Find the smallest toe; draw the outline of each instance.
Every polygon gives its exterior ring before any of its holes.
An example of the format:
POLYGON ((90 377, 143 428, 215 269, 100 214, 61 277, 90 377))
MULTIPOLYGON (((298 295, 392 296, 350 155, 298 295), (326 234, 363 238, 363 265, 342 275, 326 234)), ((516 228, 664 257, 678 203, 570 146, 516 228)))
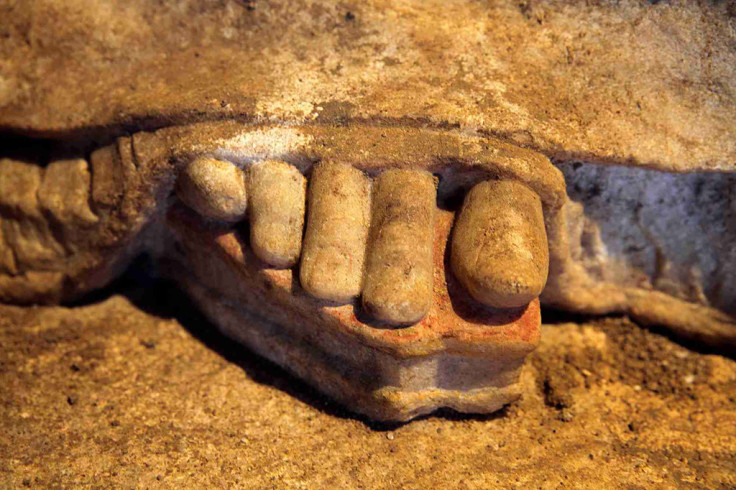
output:
POLYGON ((245 174, 242 170, 230 162, 209 158, 201 157, 190 162, 183 168, 178 177, 176 187, 177 196, 188 206, 206 218, 228 222, 237 222, 244 218, 247 206, 247 198, 245 174))

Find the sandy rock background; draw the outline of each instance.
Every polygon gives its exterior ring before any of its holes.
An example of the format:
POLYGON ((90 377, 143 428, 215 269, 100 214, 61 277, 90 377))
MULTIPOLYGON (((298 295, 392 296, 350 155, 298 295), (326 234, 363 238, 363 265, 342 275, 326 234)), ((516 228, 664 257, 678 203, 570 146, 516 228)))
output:
POLYGON ((401 425, 377 425, 346 412, 277 367, 257 357, 217 334, 180 293, 162 283, 145 290, 136 285, 137 277, 128 276, 87 304, 69 308, 0 306, 0 434, 0 487, 100 484, 130 487, 235 486, 254 488, 424 487, 483 488, 494 485, 542 488, 607 486, 715 488, 736 486, 736 361, 716 355, 694 352, 621 318, 544 325, 541 346, 531 357, 522 376, 525 392, 521 400, 493 416, 466 416, 444 412, 401 425))
MULTIPOLYGON (((623 164, 671 170, 733 171, 736 154, 736 7, 734 2, 555 1, 481 2, 342 2, 296 1, 0 0, 0 131, 33 136, 108 140, 115 135, 205 119, 338 121, 354 118, 383 124, 424 125, 497 135, 560 160, 623 164)), ((0 305, 0 487, 108 484, 147 487, 208 486, 280 487, 394 486, 482 488, 491 485, 555 488, 562 486, 736 487, 736 362, 731 358, 694 350, 624 319, 555 318, 547 312, 541 347, 532 355, 523 375, 525 397, 498 414, 486 418, 443 413, 398 426, 376 425, 347 413, 280 369, 221 337, 170 284, 142 288, 135 272, 78 306, 29 308, 0 305)), ((706 235, 680 254, 688 264, 692 256, 717 257, 723 244, 706 235)), ((705 189, 732 189, 732 177, 714 175, 705 189)), ((626 259, 643 271, 656 262, 642 254, 626 259)), ((682 189, 700 189, 706 177, 683 177, 682 189)), ((604 237, 620 235, 596 215, 604 237)), ((692 218, 714 232, 711 214, 692 218)), ((623 249, 642 240, 635 236, 613 243, 623 249)), ((662 224, 656 211, 643 219, 662 224)), ((682 222, 680 213, 670 212, 671 222, 682 222)), ((673 208, 691 214, 677 199, 673 208)), ((720 202, 722 191, 706 203, 720 202)))
POLYGON ((735 2, 650 1, 417 1, 231 0, 183 0, 159 3, 146 0, 3 0, 0 5, 0 126, 29 134, 60 137, 97 130, 104 133, 163 126, 193 119, 232 118, 301 121, 352 117, 376 121, 456 127, 503 136, 553 157, 588 161, 630 163, 669 169, 733 169, 736 151, 733 117, 736 110, 735 2))

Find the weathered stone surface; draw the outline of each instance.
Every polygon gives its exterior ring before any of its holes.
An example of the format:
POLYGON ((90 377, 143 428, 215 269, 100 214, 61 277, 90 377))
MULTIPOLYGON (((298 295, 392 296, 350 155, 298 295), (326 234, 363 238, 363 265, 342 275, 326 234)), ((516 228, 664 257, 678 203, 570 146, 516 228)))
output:
POLYGON ((146 0, 45 0, 7 4, 0 50, 0 125, 31 133, 58 135, 87 128, 145 124, 160 125, 184 119, 234 117, 298 120, 362 118, 457 126, 504 136, 557 158, 633 163, 671 169, 732 168, 736 159, 736 135, 734 131, 736 61, 733 26, 734 8, 731 2, 652 2, 628 0, 620 2, 484 2, 404 1, 387 5, 380 1, 339 3, 320 1, 153 3, 146 0))
MULTIPOLYGON (((537 150, 558 161, 621 164, 673 171, 717 170, 732 174, 736 160, 734 10, 733 3, 653 2, 501 2, 495 3, 399 2, 388 8, 380 2, 338 3, 306 0, 281 2, 170 4, 160 5, 145 1, 44 0, 6 4, 0 50, 0 127, 17 132, 54 138, 108 138, 123 131, 226 118, 248 121, 269 119, 288 123, 361 120, 376 124, 457 128, 467 133, 493 134, 537 150)), ((596 249, 607 248, 616 260, 605 260, 606 273, 600 273, 600 257, 579 259, 574 249, 592 249, 574 244, 584 226, 574 205, 566 213, 573 260, 552 280, 546 296, 552 304, 584 311, 636 310, 621 288, 639 276, 638 285, 704 306, 729 311, 734 281, 711 270, 727 271, 729 230, 711 245, 691 245, 683 236, 714 236, 718 226, 709 221, 707 234, 692 220, 679 220, 675 229, 662 225, 641 235, 633 219, 618 227, 627 242, 623 253, 615 233, 600 218, 607 209, 645 205, 658 199, 652 194, 583 199, 598 210, 597 226, 604 230, 596 249), (607 291, 608 306, 597 304, 594 291, 607 291), (667 270, 651 271, 658 253, 667 270), (696 246, 700 264, 688 265, 696 246)), ((706 211, 732 210, 727 201, 732 186, 727 175, 718 196, 707 199, 706 211)), ((567 171, 570 189, 590 187, 591 178, 567 171)), ((621 173, 592 170, 595 179, 617 179, 621 173)), ((704 202, 702 197, 681 201, 681 207, 704 202)), ((724 213, 722 223, 734 223, 733 210, 724 213)), ((122 215, 131 220, 137 208, 128 206, 122 215)), ((5 253, 4 268, 18 268, 5 253)), ((108 192, 112 203, 121 188, 108 192)), ((656 214, 657 205, 643 214, 656 214)), ((2 240, 15 240, 5 232, 2 240)))
POLYGON ((362 305, 374 318, 396 325, 409 325, 419 322, 430 310, 433 300, 433 260, 443 263, 445 258, 433 257, 435 229, 436 185, 434 177, 427 172, 403 170, 389 170, 384 172, 374 181, 369 239, 362 299, 362 305))
POLYGON ((85 241, 83 234, 90 231, 93 225, 100 220, 92 211, 90 207, 90 176, 87 160, 79 159, 55 161, 46 166, 43 181, 38 190, 38 197, 41 209, 51 227, 55 227, 68 253, 77 253, 85 241))
MULTIPOLYGON (((664 325, 686 336, 728 348, 736 344, 736 331, 729 307, 733 293, 727 272, 732 265, 730 242, 732 206, 728 173, 711 173, 721 191, 703 193, 705 206, 694 206, 715 219, 682 219, 679 227, 657 225, 657 234, 645 233, 658 264, 674 264, 677 271, 690 267, 689 277, 678 271, 669 281, 631 281, 638 264, 623 256, 616 265, 607 261, 608 274, 599 273, 589 259, 591 246, 601 247, 594 233, 584 232, 584 209, 566 197, 561 174, 541 155, 489 137, 468 136, 445 131, 353 125, 347 127, 317 124, 297 127, 247 126, 231 121, 168 127, 154 133, 139 132, 132 138, 121 138, 111 152, 93 152, 92 168, 100 167, 103 180, 119 175, 119 186, 103 185, 92 175, 93 207, 102 214, 96 231, 84 234, 87 252, 70 256, 70 261, 40 262, 27 270, 64 271, 69 279, 56 297, 71 298, 109 281, 136 251, 150 247, 154 255, 162 256, 168 243, 159 236, 165 231, 156 217, 165 212, 178 165, 206 153, 244 165, 262 159, 279 158, 307 172, 314 161, 338 160, 373 175, 387 168, 425 169, 440 176, 439 200, 450 200, 487 178, 520 180, 542 198, 550 250, 550 277, 542 298, 547 304, 584 313, 626 312, 644 323, 664 325), (718 223, 721 217, 723 222, 709 231, 712 241, 695 248, 681 236, 699 231, 707 223, 718 223), (698 264, 688 263, 694 252, 715 273, 704 280, 698 264), (100 189, 119 189, 111 193, 109 202, 100 197, 100 189), (707 292, 695 297, 681 293, 690 290, 707 292), (156 239, 149 241, 143 232, 148 229, 156 239), (613 273, 628 266, 629 274, 613 273), (106 159, 112 162, 106 166, 100 163, 106 159), (667 248, 656 244, 666 240, 667 248), (111 173, 106 167, 119 169, 111 173)), ((669 186, 648 185, 654 193, 630 192, 628 205, 621 192, 589 193, 591 210, 643 209, 650 221, 660 215, 656 211, 669 186)), ((613 189, 626 188, 625 167, 610 177, 599 177, 613 189)), ((584 171, 572 176, 568 185, 574 197, 581 199, 577 190, 586 184, 584 171)), ((680 194, 677 209, 693 209, 694 192, 680 194)), ((657 173, 633 169, 642 178, 656 179, 657 173)), ((596 185, 595 171, 586 185, 596 185)), ((12 221, 13 215, 6 212, 2 219, 12 221)), ((679 220, 671 211, 666 220, 679 220)), ((4 291, 5 298, 12 301, 14 296, 4 291)), ((612 219, 604 210, 597 215, 612 219)), ((609 233, 614 239, 626 233, 609 233)), ((630 229, 632 220, 623 220, 630 229)))
POLYGON ((584 216, 570 219, 571 236, 579 237, 580 249, 575 256, 595 279, 622 285, 652 288, 693 303, 708 305, 732 314, 736 313, 736 218, 736 173, 708 173, 668 174, 627 167, 578 164, 560 164, 568 182, 569 198, 583 206, 584 216))
POLYGON ((502 308, 520 308, 540 295, 546 283, 549 266, 548 246, 541 201, 538 195, 519 182, 486 181, 475 185, 466 196, 453 232, 451 259, 453 272, 476 300, 493 307, 502 308))
POLYGON ((127 487, 260 487, 415 487, 539 487, 564 485, 568 487, 733 487, 736 483, 736 362, 723 356, 698 354, 623 320, 543 326, 541 343, 522 372, 523 397, 500 415, 480 417, 445 413, 401 425, 376 425, 341 409, 285 372, 220 335, 188 305, 188 299, 157 283, 146 289, 118 289, 124 293, 81 308, 43 307, 32 309, 0 305, 0 466, 0 487, 104 486, 127 487))
POLYGON ((248 202, 245 173, 240 169, 230 162, 207 158, 198 158, 188 163, 180 172, 177 181, 177 197, 205 218, 233 223, 244 219, 248 202))
POLYGON ((251 166, 248 175, 249 208, 248 221, 250 229, 250 245, 257 256, 267 263, 277 267, 291 267, 298 263, 301 252, 305 216, 307 180, 294 166, 279 161, 267 161, 251 166))
POLYGON ((0 181, 2 188, 0 195, 0 214, 2 218, 4 242, 14 256, 14 273, 19 270, 39 268, 46 266, 52 266, 64 258, 64 247, 54 235, 50 225, 44 216, 39 199, 39 193, 44 177, 44 169, 31 163, 2 158, 0 162, 0 181))
POLYGON ((664 173, 629 167, 571 163, 559 165, 566 177, 571 200, 564 206, 550 237, 551 254, 550 279, 542 297, 545 303, 559 308, 593 314, 625 312, 645 324, 669 326, 675 333, 686 338, 732 350, 736 349, 736 295, 736 250, 733 246, 736 236, 736 179, 731 172, 664 173))
POLYGON ((175 175, 172 165, 159 154, 161 141, 140 133, 132 138, 120 138, 117 143, 94 152, 90 164, 80 159, 55 160, 45 167, 36 163, 4 159, 0 160, 0 224, 3 228, 1 244, 4 270, 0 277, 0 301, 20 303, 40 303, 68 301, 107 284, 123 270, 132 258, 145 249, 158 250, 163 246, 157 222, 173 189, 175 175), (138 142, 136 150, 132 149, 134 139, 138 142))
MULTIPOLYGON (((550 278, 542 299, 549 305, 587 313, 627 312, 643 323, 663 324, 688 337, 726 348, 736 345, 733 268, 733 176, 736 156, 734 81, 736 55, 732 4, 620 2, 616 4, 400 2, 387 7, 381 3, 284 2, 168 4, 45 0, 7 5, 0 47, 0 129, 58 142, 63 154, 45 168, 3 154, 0 250, 0 300, 18 302, 51 302, 75 298, 107 283, 142 249, 164 258, 172 249, 161 218, 168 208, 177 169, 193 156, 215 156, 242 166, 264 158, 278 158, 305 172, 318 160, 342 161, 374 176, 389 167, 430 170, 446 183, 441 199, 460 195, 483 177, 521 180, 542 198, 549 240, 550 278), (85 173, 58 173, 63 166, 86 167, 78 158, 92 149, 90 191, 85 173), (569 201, 558 174, 543 155, 520 147, 538 150, 565 169, 569 201), (676 176, 672 173, 706 171, 710 174, 676 176), (643 168, 670 171, 664 178, 643 168)), ((48 156, 40 150, 36 164, 46 164, 48 156)))

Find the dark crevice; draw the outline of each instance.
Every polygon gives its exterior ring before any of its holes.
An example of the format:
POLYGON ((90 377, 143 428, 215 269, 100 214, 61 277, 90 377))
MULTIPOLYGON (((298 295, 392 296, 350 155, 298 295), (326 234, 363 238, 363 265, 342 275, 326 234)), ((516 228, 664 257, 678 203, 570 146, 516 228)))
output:
POLYGON ((89 175, 89 181, 87 197, 87 207, 91 213, 99 219, 102 217, 96 208, 93 192, 94 172, 94 166, 91 159, 91 151, 84 154, 84 159, 87 171, 89 175))
POLYGON ((135 146, 135 139, 133 135, 129 135, 129 142, 132 162, 136 169, 140 169, 140 165, 138 155, 135 146))

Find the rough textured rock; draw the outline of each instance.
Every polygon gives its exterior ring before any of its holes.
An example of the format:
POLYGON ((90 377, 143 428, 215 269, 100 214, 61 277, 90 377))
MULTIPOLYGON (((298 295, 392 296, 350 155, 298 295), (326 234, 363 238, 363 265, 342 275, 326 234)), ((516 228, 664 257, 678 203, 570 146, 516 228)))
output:
POLYGON ((471 189, 466 196, 458 217, 453 235, 451 263, 454 273, 475 299, 487 305, 505 308, 522 306, 540 295, 545 286, 549 267, 548 246, 541 200, 536 194, 525 186, 515 182, 487 181, 478 184, 471 189))
MULTIPOLYGON (((568 205, 553 241, 570 260, 556 262, 545 300, 558 307, 590 312, 626 311, 652 323, 674 323, 674 317, 689 318, 676 328, 709 341, 734 336, 733 313, 733 198, 733 173, 736 151, 734 82, 736 73, 734 2, 417 2, 392 2, 390 8, 380 2, 186 2, 159 4, 144 1, 42 0, 34 2, 5 2, 0 43, 0 127, 11 132, 63 141, 75 140, 83 148, 92 149, 123 133, 205 120, 274 121, 283 124, 332 122, 456 129, 466 134, 491 134, 543 153, 565 167, 570 196, 586 206, 568 205), (690 178, 599 168, 602 163, 680 172, 709 171, 690 178), (621 191, 634 181, 657 182, 647 192, 621 191), (669 207, 671 184, 684 190, 669 207), (699 323, 709 326, 701 336, 699 323), (608 181, 607 192, 596 192, 608 181), (659 312, 646 312, 651 303, 659 312)), ((129 225, 136 210, 145 221, 151 200, 115 199, 143 182, 134 171, 113 176, 106 193, 96 174, 108 178, 104 168, 93 174, 92 211, 127 205, 119 231, 108 232, 104 214, 98 224, 76 219, 72 236, 86 236, 88 229, 105 229, 105 244, 129 225)), ((2 241, 34 242, 26 251, 42 263, 66 255, 69 247, 39 219, 39 210, 30 210, 25 224, 3 224, 2 241)), ((2 278, 20 299, 31 300, 35 288, 46 301, 67 297, 58 289, 76 290, 51 266, 2 278)), ((109 249, 102 253, 96 245, 80 262, 114 263, 109 249)), ((2 253, 2 268, 13 271, 25 258, 2 253)), ((20 143, 42 148, 42 164, 55 145, 33 140, 20 143)), ((95 273, 79 291, 101 284, 104 273, 95 273)), ((122 144, 120 161, 137 151, 122 144)), ((110 246, 131 256, 136 246, 110 246)))
POLYGON ((33 2, 5 2, 0 50, 0 125, 27 133, 59 136, 92 128, 159 126, 186 119, 242 117, 247 119, 300 120, 353 118, 461 127, 501 135, 557 158, 630 163, 670 169, 733 169, 736 152, 734 127, 736 64, 733 3, 620 1, 486 2, 405 1, 335 2, 305 0, 154 3, 146 0, 41 0, 33 2))
POLYGON ((97 485, 134 487, 229 486, 261 487, 302 486, 313 487, 453 487, 460 488, 513 487, 666 487, 725 488, 736 486, 736 362, 720 356, 696 353, 619 318, 578 325, 567 323, 543 327, 542 343, 523 372, 523 398, 499 415, 472 418, 446 413, 401 425, 376 425, 347 413, 278 368, 222 337, 187 305, 189 300, 160 285, 144 289, 130 289, 118 283, 116 290, 125 292, 86 306, 25 308, 0 306, 0 434, 0 487, 97 485))
POLYGON ((572 163, 559 165, 566 177, 571 200, 566 203, 550 239, 553 249, 551 256, 557 258, 551 266, 549 281, 542 300, 548 305, 589 314, 626 313, 646 324, 667 325, 683 337, 713 345, 720 345, 733 352, 736 345, 736 319, 734 315, 736 279, 736 248, 732 245, 736 239, 735 174, 697 172, 682 174, 657 172, 635 168, 572 163))
MULTIPOLYGON (((551 306, 587 313, 628 313, 644 323, 667 326, 686 337, 731 350, 736 343, 736 328, 729 309, 734 301, 733 279, 727 274, 733 264, 730 173, 703 174, 719 192, 694 191, 678 193, 676 198, 668 198, 668 180, 698 179, 701 173, 681 176, 612 166, 613 179, 604 172, 576 172, 567 185, 591 210, 592 221, 579 204, 566 198, 562 174, 541 155, 494 138, 427 129, 363 125, 247 126, 233 120, 164 128, 154 133, 140 132, 92 154, 92 208, 101 210, 100 220, 83 235, 85 243, 67 245, 79 250, 63 260, 32 255, 11 276, 0 276, 0 294, 8 301, 52 301, 74 298, 109 281, 136 252, 145 249, 157 256, 165 255, 167 242, 160 236, 166 231, 160 218, 168 207, 173 181, 182 163, 207 153, 242 165, 268 158, 281 158, 307 172, 314 162, 330 159, 347 163, 372 175, 388 168, 425 169, 441 177, 440 199, 450 200, 484 178, 521 180, 542 198, 550 250, 550 274, 542 299, 551 306), (627 172, 640 173, 632 181, 644 180, 650 192, 619 191, 633 186, 627 172), (616 241, 639 234, 646 241, 625 246, 617 257, 616 241), (658 224, 639 230, 640 221, 625 218, 633 213, 658 224), (579 190, 587 185, 599 190, 605 185, 610 192, 590 192, 581 197, 579 190), (637 246, 642 247, 649 262, 636 261, 637 246), (711 238, 694 241, 682 239, 689 233, 711 238), (610 258, 603 240, 612 240, 610 258), (605 235, 597 234, 597 225, 609 230, 605 235), (675 199, 679 206, 669 206, 664 199, 675 199), (665 225, 674 220, 681 226, 665 225)), ((32 214, 13 215, 14 195, 24 188, 20 185, 0 197, 6 240, 13 237, 14 227, 23 226, 43 230, 47 222, 32 214)), ((19 244, 34 253, 36 242, 19 244)), ((28 250, 15 250, 15 257, 26 257, 28 250)), ((10 176, 19 164, 6 165, 10 176)), ((0 183, 12 186, 16 176, 0 183)))
POLYGON ((4 158, 0 160, 0 222, 3 230, 0 236, 0 247, 5 258, 0 269, 0 301, 19 303, 57 302, 71 299, 103 286, 124 269, 132 258, 146 248, 158 249, 161 245, 157 240, 149 240, 150 230, 157 231, 157 225, 174 185, 175 176, 170 165, 156 158, 161 146, 152 146, 149 135, 141 134, 135 138, 137 145, 133 150, 133 138, 120 138, 116 143, 94 151, 88 161, 76 159, 55 160, 45 167, 32 162, 4 158))
POLYGON ((55 302, 76 298, 109 282, 141 249, 161 258, 169 245, 162 217, 169 207, 177 170, 194 156, 210 155, 242 166, 263 158, 281 158, 303 171, 317 160, 336 158, 374 174, 388 167, 429 169, 461 192, 481 176, 522 180, 542 197, 549 240, 550 277, 542 299, 549 305, 585 313, 627 313, 641 322, 668 326, 680 334, 724 349, 736 346, 733 238, 734 232, 733 175, 736 152, 734 87, 736 59, 733 3, 523 3, 373 2, 179 2, 163 5, 148 2, 48 1, 5 3, 0 45, 0 128, 4 132, 0 168, 0 300, 15 302, 55 302), (570 201, 545 156, 554 160, 565 172, 570 201))
POLYGON ((268 161, 251 167, 248 175, 250 244, 255 254, 263 261, 277 267, 291 267, 297 264, 301 254, 306 202, 306 179, 296 168, 283 162, 268 161))
POLYGON ((590 275, 601 281, 656 289, 693 303, 708 304, 731 314, 736 313, 736 249, 733 245, 736 241, 736 174, 704 173, 671 174, 626 167, 600 166, 569 163, 559 165, 568 182, 568 192, 571 199, 582 206, 585 215, 570 221, 570 228, 581 227, 570 234, 580 236, 580 255, 575 258, 583 264, 590 275))

